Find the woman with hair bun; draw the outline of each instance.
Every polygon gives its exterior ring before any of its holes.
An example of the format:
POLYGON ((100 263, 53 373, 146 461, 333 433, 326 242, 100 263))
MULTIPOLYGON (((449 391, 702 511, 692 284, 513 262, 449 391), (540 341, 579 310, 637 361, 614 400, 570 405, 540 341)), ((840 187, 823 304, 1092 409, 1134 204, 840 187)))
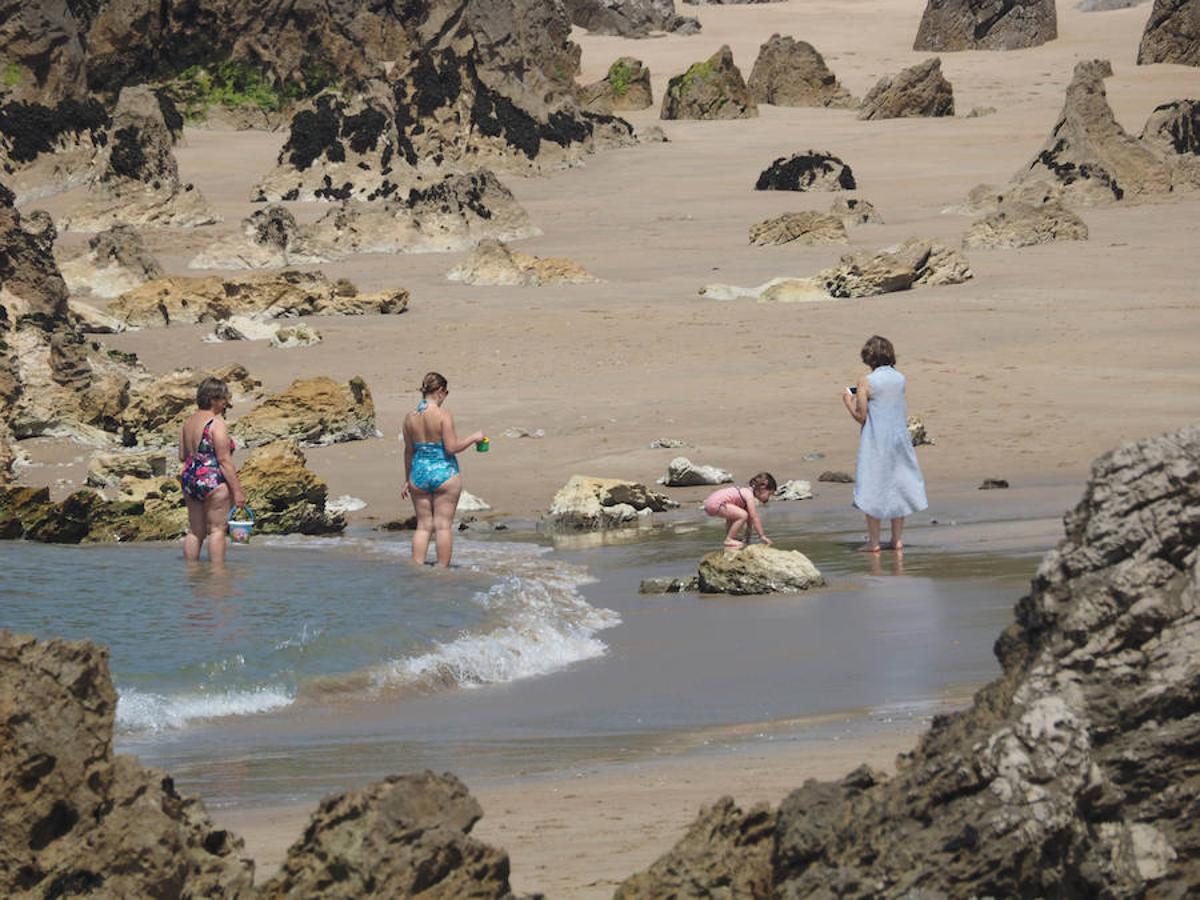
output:
POLYGON ((892 343, 886 338, 876 335, 868 339, 861 351, 861 360, 872 370, 858 379, 856 388, 846 388, 842 398, 847 411, 861 426, 853 504, 865 514, 869 540, 860 550, 877 554, 883 548, 903 551, 902 535, 905 517, 928 506, 923 478, 907 427, 906 379, 894 366, 896 358, 892 343), (882 519, 891 521, 891 540, 887 545, 880 545, 882 519))
POLYGON ((179 459, 184 465, 180 478, 188 515, 188 530, 183 543, 184 558, 190 561, 198 560, 207 537, 210 563, 219 564, 225 562, 227 518, 231 508, 245 505, 246 497, 238 479, 232 456, 235 445, 222 415, 232 406, 230 387, 221 378, 207 377, 198 386, 196 400, 198 411, 192 414, 182 426, 179 443, 179 459))
POLYGON ((413 562, 425 563, 431 537, 436 540, 437 566, 448 567, 451 559, 453 536, 453 519, 463 487, 456 454, 485 438, 481 431, 464 438, 457 437, 452 413, 442 407, 449 393, 447 379, 437 372, 430 372, 424 377, 421 387, 422 400, 405 416, 402 432, 405 448, 405 484, 401 497, 411 496, 418 523, 412 539, 413 562))

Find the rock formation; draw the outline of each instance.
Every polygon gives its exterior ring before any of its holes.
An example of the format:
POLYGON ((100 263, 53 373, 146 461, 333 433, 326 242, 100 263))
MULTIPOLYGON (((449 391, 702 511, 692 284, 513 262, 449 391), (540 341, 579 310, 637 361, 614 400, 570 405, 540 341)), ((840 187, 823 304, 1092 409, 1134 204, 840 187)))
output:
POLYGON ((846 108, 853 106, 855 102, 847 90, 841 86, 821 55, 810 43, 774 33, 766 43, 762 44, 747 84, 750 93, 755 102, 780 106, 846 108))
POLYGON ((840 218, 814 211, 806 211, 797 213, 789 213, 751 226, 749 233, 750 243, 758 245, 774 245, 795 242, 806 245, 845 244, 848 240, 845 226, 840 218))
POLYGON ((853 475, 845 472, 827 470, 820 473, 818 477, 818 482, 852 484, 855 480, 853 475))
POLYGON ((344 514, 327 510, 328 487, 324 481, 307 467, 307 461, 296 440, 278 440, 253 449, 239 466, 238 473, 250 506, 256 511, 255 531, 263 533, 286 534, 296 533, 313 535, 341 532, 346 524, 344 514))
POLYGON ((963 238, 963 248, 1016 248, 1063 240, 1086 240, 1088 236, 1087 226, 1078 216, 1055 201, 1039 205, 1016 202, 1002 203, 999 208, 973 223, 963 238))
POLYGON ((818 274, 816 279, 830 296, 837 298, 863 297, 903 290, 920 285, 932 286, 962 283, 973 276, 966 259, 956 250, 929 240, 913 238, 896 247, 873 254, 863 253, 844 256, 839 264, 818 274))
POLYGON ((1067 92, 1063 110, 1048 139, 1034 159, 1016 178, 1018 184, 1034 181, 1047 181, 1062 185, 1064 199, 1074 204, 1088 205, 1162 194, 1172 191, 1172 166, 1155 148, 1128 135, 1117 122, 1108 103, 1102 80, 1112 75, 1111 65, 1105 59, 1078 62, 1067 92))
POLYGON ((513 250, 500 241, 485 239, 478 244, 469 256, 447 274, 448 280, 477 285, 544 285, 594 283, 599 280, 569 259, 558 257, 540 258, 513 250))
POLYGON ((913 415, 908 415, 906 422, 906 426, 909 436, 911 442, 914 447, 926 445, 930 446, 935 445, 935 441, 928 433, 927 427, 920 417, 913 415))
POLYGON ((116 486, 124 478, 147 479, 166 476, 168 465, 168 454, 160 449, 147 451, 103 452, 94 454, 88 462, 86 478, 86 483, 90 486, 104 488, 116 486))
POLYGON ((630 57, 621 57, 612 64, 604 78, 592 84, 580 87, 577 92, 580 104, 588 111, 610 114, 615 111, 647 109, 653 102, 650 73, 640 60, 630 57))
POLYGON ((793 501, 810 499, 814 497, 810 481, 804 480, 788 480, 779 485, 774 495, 775 499, 781 501, 793 501))
POLYGON ((680 119, 696 119, 719 120, 757 117, 757 107, 735 62, 728 46, 723 47, 706 61, 693 64, 684 74, 671 78, 664 96, 660 116, 663 120, 680 119))
POLYGON ((296 323, 277 327, 273 336, 269 338, 272 347, 281 348, 294 348, 311 346, 321 342, 323 338, 319 332, 304 323, 296 323))
POLYGON ((1171 63, 1183 65, 1200 66, 1200 10, 1194 0, 1155 0, 1150 17, 1146 24, 1139 47, 1137 61, 1139 65, 1158 63, 1171 63))
MULTIPOLYGON (((1002 675, 978 692, 969 710, 938 716, 890 780, 861 767, 839 783, 809 781, 781 802, 770 842, 769 897, 1054 896, 1184 897, 1200 882, 1200 825, 1194 748, 1200 737, 1200 486, 1200 427, 1190 426, 1175 433, 1123 446, 1095 461, 1082 501, 1064 519, 1065 538, 1044 557, 1028 593, 1015 606, 1015 618, 994 644, 1002 675)), ((664 894, 685 878, 693 897, 721 890, 738 866, 723 835, 715 833, 709 853, 689 847, 667 859, 686 860, 656 881, 640 881, 639 896, 664 894)), ((762 856, 750 845, 738 853, 746 872, 762 870, 762 856)), ((666 859, 642 876, 665 870, 666 859)))
POLYGON ((130 225, 118 224, 89 238, 87 250, 70 257, 59 259, 60 270, 72 294, 87 293, 104 298, 112 298, 165 274, 157 259, 150 254, 140 234, 130 225))
POLYGON ((334 248, 321 246, 311 233, 311 229, 298 225, 290 210, 280 205, 271 205, 257 210, 243 220, 241 234, 230 234, 219 238, 189 261, 189 269, 240 269, 283 268, 293 265, 320 264, 342 256, 334 248))
POLYGON ((361 378, 355 376, 346 384, 340 384, 327 376, 296 380, 285 391, 269 397, 233 424, 230 429, 241 446, 252 446, 290 438, 305 446, 316 446, 379 436, 375 421, 375 410, 369 389, 361 378))
POLYGON ((665 496, 649 489, 643 484, 618 480, 575 475, 556 493, 549 511, 539 522, 539 527, 551 531, 590 531, 639 525, 648 522, 651 512, 660 512, 678 505, 665 496))
POLYGON ((696 19, 677 15, 673 0, 565 0, 565 5, 572 23, 593 33, 617 35, 624 37, 644 37, 655 31, 675 32, 681 34, 694 34, 700 32, 700 24, 696 19))
MULTIPOLYGON (((68 97, 49 107, 35 95, 32 99, 14 99, 11 95, 0 95, 0 175, 13 191, 17 201, 23 203, 87 183, 92 157, 108 142, 107 130, 111 120, 103 105, 94 99, 68 97)), ((0 41, 4 40, 4 25, 20 22, 18 14, 8 17, 0 15, 0 41)), ((9 0, 10 5, 32 10, 38 6, 9 0)), ((36 81, 37 70, 30 70, 29 77, 36 81)))
POLYGON ((954 115, 954 101, 951 83, 942 75, 940 58, 934 57, 902 71, 895 76, 881 78, 863 99, 858 118, 864 120, 910 117, 942 117, 954 115))
POLYGON ((1057 37, 1057 21, 1055 0, 928 0, 914 44, 913 50, 940 52, 967 50, 1010 50, 1038 46, 1057 37))
POLYGON ((66 230, 97 231, 122 223, 147 227, 188 227, 215 223, 221 221, 194 186, 181 181, 173 150, 174 137, 164 115, 159 97, 146 87, 123 88, 115 109, 105 145, 96 160, 97 175, 90 187, 88 196, 62 220, 66 230))
POLYGON ((778 593, 799 593, 825 584, 825 580, 819 571, 803 553, 793 550, 782 550, 762 544, 754 544, 739 550, 724 549, 711 552, 702 559, 699 566, 699 584, 701 592, 746 595, 778 593))
POLYGON ((840 219, 846 228, 867 224, 882 224, 883 220, 872 203, 866 200, 855 198, 839 198, 830 207, 829 214, 840 219))
POLYGON ((240 405, 258 394, 261 383, 239 364, 208 371, 181 368, 154 378, 143 372, 129 390, 126 404, 117 416, 117 427, 122 443, 128 447, 159 448, 177 448, 180 429, 184 420, 195 410, 196 391, 203 379, 210 376, 221 378, 230 386, 234 403, 240 405))
POLYGON ((733 482, 733 476, 728 472, 715 466, 693 464, 687 457, 680 456, 672 459, 668 464, 666 477, 660 482, 667 486, 674 487, 708 485, 714 485, 733 482))
POLYGON ((170 325, 225 320, 237 315, 251 315, 260 319, 323 315, 401 314, 407 309, 409 294, 404 289, 362 294, 340 282, 331 282, 320 272, 285 271, 277 274, 253 274, 235 278, 170 276, 147 283, 116 298, 107 307, 109 313, 129 328, 162 327, 170 325))
POLYGON ((1062 183, 1035 179, 1023 182, 1018 182, 1003 190, 989 184, 979 184, 970 190, 966 200, 961 206, 948 208, 946 211, 972 215, 995 212, 1004 204, 1013 203, 1021 203, 1033 206, 1039 206, 1046 203, 1062 203, 1064 191, 1062 183))
POLYGON ((1142 142, 1155 146, 1165 153, 1185 156, 1200 157, 1200 100, 1189 99, 1172 101, 1158 106, 1150 115, 1140 136, 1142 142))
POLYGON ((780 157, 758 176, 755 186, 756 190, 829 191, 854 190, 857 186, 851 168, 837 157, 829 153, 811 150, 788 158, 780 157))

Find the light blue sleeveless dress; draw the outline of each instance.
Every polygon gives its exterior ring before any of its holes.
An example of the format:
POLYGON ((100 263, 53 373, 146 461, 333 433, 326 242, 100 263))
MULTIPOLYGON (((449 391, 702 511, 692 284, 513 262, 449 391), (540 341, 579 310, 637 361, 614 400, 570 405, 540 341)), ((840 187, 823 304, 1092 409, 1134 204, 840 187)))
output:
POLYGON ((868 377, 869 387, 867 419, 861 430, 853 505, 867 515, 883 520, 907 516, 928 507, 924 481, 907 428, 907 408, 905 394, 905 377, 891 366, 881 366, 873 370, 868 377))

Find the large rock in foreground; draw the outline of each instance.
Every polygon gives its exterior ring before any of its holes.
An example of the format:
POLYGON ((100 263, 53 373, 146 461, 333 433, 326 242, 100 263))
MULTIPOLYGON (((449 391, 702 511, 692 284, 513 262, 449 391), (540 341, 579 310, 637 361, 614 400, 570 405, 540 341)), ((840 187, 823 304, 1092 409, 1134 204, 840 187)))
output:
POLYGON ((552 531, 591 531, 639 525, 648 521, 652 512, 661 512, 678 504, 661 494, 647 488, 644 484, 619 480, 575 475, 556 493, 549 511, 539 522, 539 527, 552 531))
POLYGON ((854 100, 826 64, 824 58, 811 44, 775 33, 760 49, 747 84, 752 97, 758 103, 781 106, 845 108, 854 105, 854 100))
POLYGON ((1139 47, 1137 59, 1138 64, 1169 63, 1184 65, 1200 66, 1200 5, 1193 0, 1155 0, 1150 17, 1146 24, 1139 47))
POLYGON ((328 489, 325 482, 308 468, 306 458, 294 440, 282 440, 254 449, 239 467, 239 477, 256 517, 255 530, 262 533, 285 534, 328 534, 342 531, 346 525, 344 514, 327 510, 328 489))
POLYGON ((1055 0, 928 0, 913 47, 917 51, 1008 50, 1038 46, 1057 37, 1057 20, 1055 0))
MULTIPOLYGON (((1121 447, 1096 461, 1082 501, 1064 518, 1065 538, 1043 559, 1030 589, 994 647, 1003 671, 964 712, 939 716, 889 781, 862 768, 839 783, 809 781, 783 801, 778 810, 771 857, 771 897, 831 896, 860 897, 1185 897, 1200 883, 1200 775, 1194 761, 1200 730, 1200 427, 1192 426, 1172 434, 1121 447)), ((720 892, 732 864, 728 840, 715 834, 709 851, 692 867, 691 897, 720 892), (720 858, 717 879, 702 874, 720 858)), ((747 869, 760 865, 758 854, 748 847, 740 856, 747 869)), ((653 896, 672 881, 643 884, 641 896, 653 896)))
POLYGON ((739 550, 722 549, 706 555, 700 562, 698 574, 701 592, 746 595, 780 593, 799 593, 825 584, 824 578, 816 567, 802 552, 791 550, 782 550, 762 544, 754 544, 739 550))
POLYGON ((739 69, 734 63, 732 53, 728 45, 723 47, 706 61, 694 64, 683 74, 670 79, 663 101, 660 116, 663 120, 682 119, 696 119, 721 120, 756 117, 758 113, 757 106, 748 89, 739 69))
POLYGON ((0 807, 0 894, 9 897, 59 897, 83 895, 113 897, 246 897, 252 894, 253 862, 244 856, 242 840, 213 825, 199 800, 177 794, 171 777, 142 767, 133 757, 113 757, 112 738, 117 697, 110 680, 107 652, 89 642, 44 641, 0 630, 0 780, 6 800, 0 807))
POLYGON ((858 118, 864 120, 910 117, 942 117, 954 115, 954 102, 952 86, 942 73, 940 58, 935 57, 904 70, 893 77, 882 77, 864 98, 858 118))
POLYGON ((920 285, 935 286, 961 283, 973 277, 967 259, 957 250, 927 239, 912 238, 896 247, 874 253, 846 254, 838 265, 822 271, 815 279, 830 296, 837 298, 862 297, 905 290, 920 285))
POLYGON ((329 377, 319 377, 295 380, 285 391, 268 398, 233 424, 232 431, 238 442, 246 447, 289 438, 295 439, 305 446, 315 446, 379 436, 375 420, 375 411, 370 391, 361 377, 355 377, 345 384, 340 384, 329 377))

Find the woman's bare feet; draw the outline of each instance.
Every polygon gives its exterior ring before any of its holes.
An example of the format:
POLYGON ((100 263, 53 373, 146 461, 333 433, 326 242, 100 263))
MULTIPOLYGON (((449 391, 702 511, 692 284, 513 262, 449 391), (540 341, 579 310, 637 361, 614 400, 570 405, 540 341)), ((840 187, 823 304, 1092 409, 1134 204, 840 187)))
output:
POLYGON ((723 547, 730 549, 735 549, 739 550, 744 548, 745 543, 741 541, 728 539, 724 541, 723 547))
POLYGON ((881 545, 881 549, 888 550, 892 550, 902 554, 904 547, 903 542, 893 540, 884 543, 881 545))
POLYGON ((857 548, 858 552, 873 553, 877 553, 881 552, 881 546, 868 543, 857 548))

